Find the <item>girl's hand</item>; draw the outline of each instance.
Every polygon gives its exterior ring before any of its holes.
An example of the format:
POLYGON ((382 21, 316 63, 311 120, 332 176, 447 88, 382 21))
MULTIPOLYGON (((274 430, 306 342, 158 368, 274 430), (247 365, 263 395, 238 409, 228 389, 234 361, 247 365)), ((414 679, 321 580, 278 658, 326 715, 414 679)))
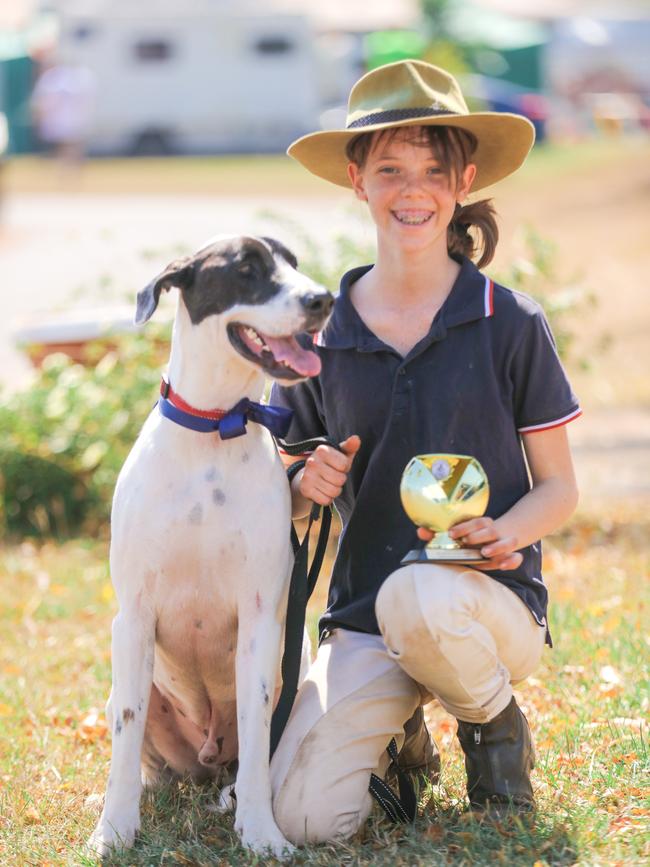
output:
POLYGON ((330 505, 334 499, 340 495, 355 456, 361 444, 360 438, 356 435, 352 435, 340 444, 342 453, 330 446, 320 444, 307 460, 299 482, 299 491, 305 497, 320 505, 330 505))
MULTIPOLYGON (((449 530, 449 536, 454 539, 463 547, 479 548, 483 557, 490 561, 484 565, 477 565, 473 568, 486 571, 495 570, 510 570, 518 568, 523 560, 523 556, 517 549, 519 545, 516 537, 502 534, 498 525, 498 521, 485 516, 458 523, 449 530)), ((418 537, 428 542, 435 534, 424 528, 418 528, 418 537)))

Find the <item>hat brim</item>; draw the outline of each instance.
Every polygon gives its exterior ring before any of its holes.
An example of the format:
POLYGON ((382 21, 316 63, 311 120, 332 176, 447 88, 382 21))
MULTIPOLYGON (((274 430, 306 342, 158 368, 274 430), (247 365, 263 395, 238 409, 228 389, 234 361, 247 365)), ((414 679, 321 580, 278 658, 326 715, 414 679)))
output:
POLYGON ((461 128, 473 133, 477 140, 477 146, 470 160, 478 167, 471 191, 475 191, 491 185, 516 171, 523 163, 535 140, 535 130, 533 124, 525 117, 516 114, 495 112, 483 112, 464 115, 451 114, 409 119, 396 122, 382 123, 354 129, 316 132, 303 136, 292 143, 287 150, 288 155, 300 162, 311 173, 340 186, 351 187, 347 172, 348 158, 346 154, 346 148, 350 141, 360 135, 390 128, 409 126, 451 126, 461 128))

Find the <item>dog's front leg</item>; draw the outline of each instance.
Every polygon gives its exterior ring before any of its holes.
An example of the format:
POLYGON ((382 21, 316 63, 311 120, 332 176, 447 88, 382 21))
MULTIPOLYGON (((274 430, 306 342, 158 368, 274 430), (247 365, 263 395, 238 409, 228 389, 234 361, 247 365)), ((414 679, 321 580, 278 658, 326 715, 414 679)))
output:
POLYGON ((112 661, 113 683, 111 700, 112 710, 112 759, 103 812, 89 842, 91 849, 99 855, 107 855, 111 848, 127 847, 131 845, 140 826, 141 754, 153 675, 155 628, 153 613, 140 605, 134 604, 122 608, 113 622, 112 633, 112 661))
POLYGON ((240 605, 236 663, 236 688, 239 748, 239 767, 236 780, 236 830, 240 833, 243 845, 257 852, 268 850, 279 857, 293 849, 282 834, 276 823, 272 812, 269 770, 270 724, 284 627, 278 618, 277 607, 268 611, 269 602, 257 593, 254 607, 240 605))

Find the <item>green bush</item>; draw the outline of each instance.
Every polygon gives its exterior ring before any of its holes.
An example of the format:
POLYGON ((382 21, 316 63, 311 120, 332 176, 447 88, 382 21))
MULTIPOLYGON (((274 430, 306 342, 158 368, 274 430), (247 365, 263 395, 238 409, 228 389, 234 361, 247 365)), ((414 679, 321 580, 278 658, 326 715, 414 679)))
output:
POLYGON ((0 452, 0 520, 7 533, 36 536, 66 536, 83 522, 93 499, 84 483, 71 471, 48 459, 21 451, 2 448, 0 452))
POLYGON ((120 337, 110 342, 96 341, 91 345, 98 363, 86 366, 74 363, 64 354, 53 354, 46 358, 32 385, 0 406, 0 430, 3 434, 0 454, 0 533, 54 535, 66 535, 79 529, 83 521, 90 532, 107 524, 113 487, 120 468, 155 400, 161 371, 168 354, 169 326, 161 326, 154 322, 141 332, 120 337))
POLYGON ((543 308, 552 330, 560 356, 566 364, 588 367, 587 359, 576 356, 574 351, 575 321, 576 314, 583 314, 596 303, 595 296, 587 291, 575 281, 567 281, 557 270, 557 249, 554 243, 542 237, 529 226, 524 232, 525 255, 514 260, 502 274, 492 274, 493 278, 502 285, 527 294, 535 299, 543 308))

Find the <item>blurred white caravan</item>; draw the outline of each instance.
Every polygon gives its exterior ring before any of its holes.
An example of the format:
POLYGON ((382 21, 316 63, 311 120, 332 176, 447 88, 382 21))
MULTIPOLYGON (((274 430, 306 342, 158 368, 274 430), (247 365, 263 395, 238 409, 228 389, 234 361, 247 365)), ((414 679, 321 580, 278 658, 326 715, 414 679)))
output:
POLYGON ((214 0, 58 0, 60 61, 85 66, 94 73, 96 97, 87 149, 92 153, 167 153, 253 152, 283 150, 294 137, 317 128, 322 107, 318 69, 323 67, 315 47, 316 38, 307 16, 266 11, 273 5, 257 2, 214 0))

